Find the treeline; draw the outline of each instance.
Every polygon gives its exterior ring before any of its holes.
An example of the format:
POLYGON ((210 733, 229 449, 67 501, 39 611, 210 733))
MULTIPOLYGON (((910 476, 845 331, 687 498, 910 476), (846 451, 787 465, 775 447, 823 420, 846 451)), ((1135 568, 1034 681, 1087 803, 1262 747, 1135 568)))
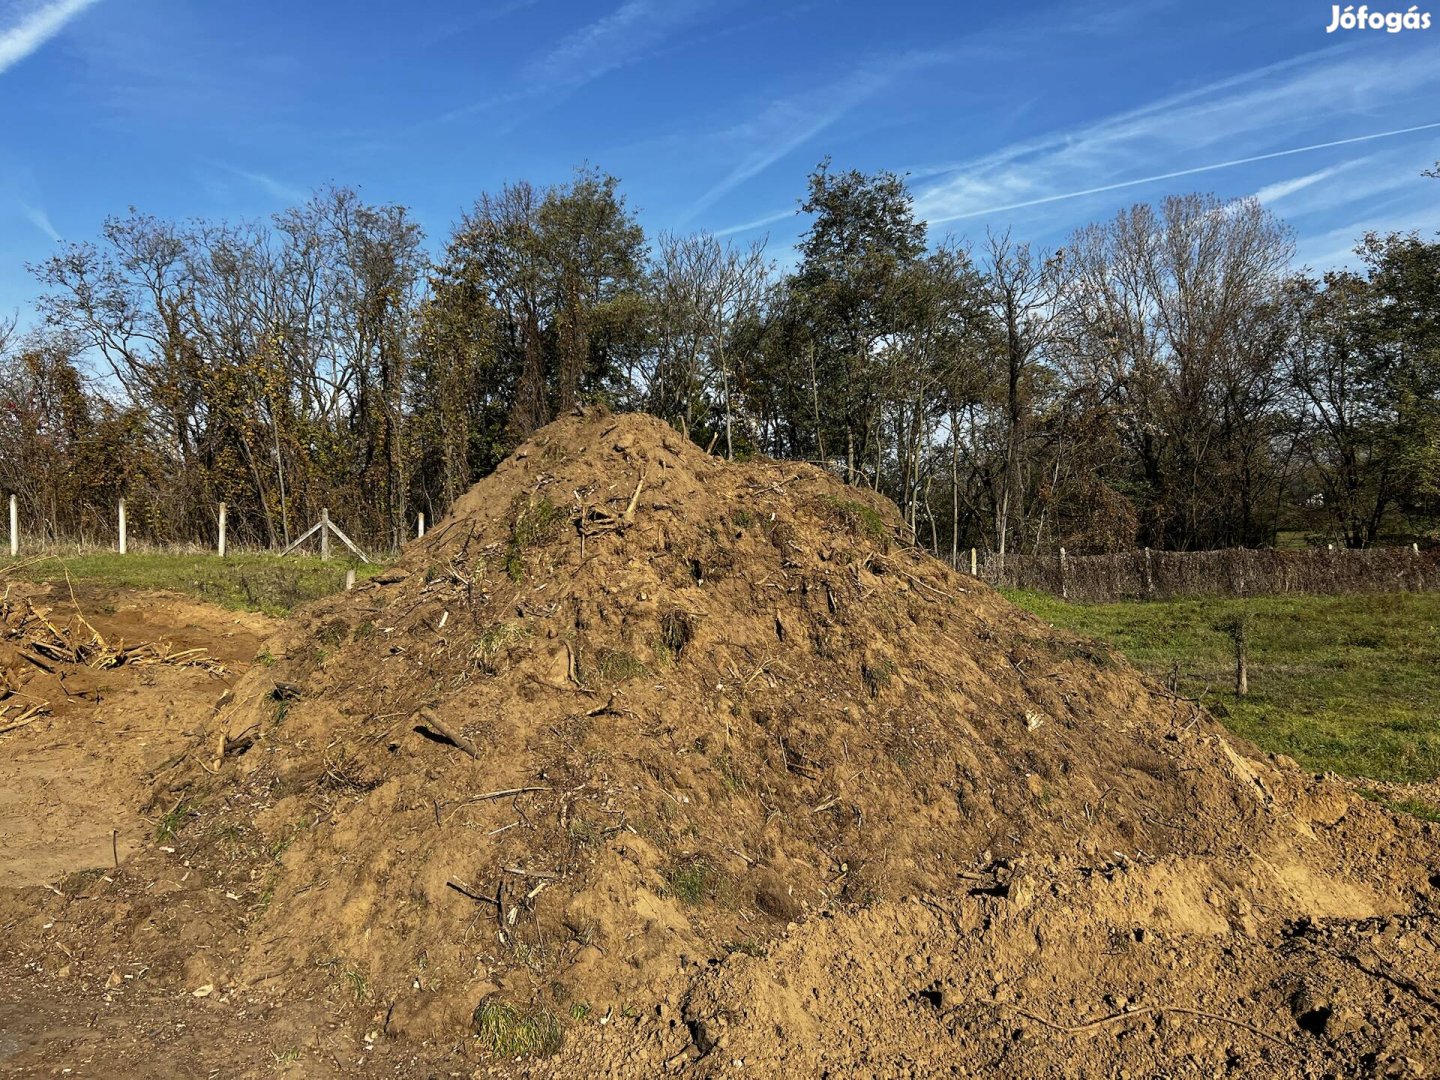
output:
POLYGON ((261 222, 169 222, 135 212, 107 221, 95 242, 69 245, 36 267, 42 330, 0 336, 0 486, 20 494, 27 523, 56 537, 110 535, 116 497, 128 498, 132 531, 159 541, 210 538, 216 502, 229 503, 232 537, 276 546, 301 533, 327 505, 355 538, 377 548, 397 545, 421 510, 432 520, 529 433, 582 401, 652 412, 715 453, 806 459, 893 497, 921 541, 943 556, 964 550, 1093 552, 1270 545, 1287 530, 1363 548, 1384 536, 1433 537, 1440 507, 1440 242, 1406 234, 1364 237, 1362 272, 1296 273, 1289 230, 1258 202, 1186 195, 1128 209, 1048 252, 996 233, 974 243, 929 235, 900 176, 838 171, 824 163, 810 176, 801 211, 809 219, 791 270, 780 271, 760 244, 738 245, 704 234, 647 236, 614 178, 589 169, 550 189, 519 183, 480 197, 433 260, 405 207, 368 205, 351 189, 324 189, 305 204, 261 222))

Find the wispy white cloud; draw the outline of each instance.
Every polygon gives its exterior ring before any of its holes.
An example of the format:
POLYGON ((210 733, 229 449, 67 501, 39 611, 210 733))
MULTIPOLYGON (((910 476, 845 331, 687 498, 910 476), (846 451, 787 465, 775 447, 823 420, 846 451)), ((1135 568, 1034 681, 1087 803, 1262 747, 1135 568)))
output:
POLYGON ((793 217, 798 211, 797 207, 786 210, 774 212, 753 220, 713 230, 713 235, 723 237, 759 229, 793 217))
POLYGON ((703 6, 696 1, 658 2, 653 0, 628 0, 608 13, 571 33, 550 49, 526 65, 524 77, 538 87, 562 87, 591 81, 625 64, 635 53, 648 47, 674 27, 688 22, 703 6))
POLYGON ((1306 229, 1327 229, 1337 220, 1361 218, 1379 208, 1392 206, 1398 201, 1414 207, 1417 212, 1428 213, 1437 184, 1419 175, 1424 161, 1417 161, 1416 151, 1402 142, 1350 163, 1343 163, 1335 175, 1289 192, 1275 205, 1288 219, 1303 222, 1306 229))
POLYGON ((3 73, 35 52, 64 28, 67 23, 95 4, 99 0, 51 0, 53 2, 18 6, 6 13, 12 21, 0 28, 0 73, 3 73))
POLYGON ((305 202, 310 193, 299 187, 276 178, 268 173, 238 167, 221 163, 219 167, 239 178, 247 181, 275 199, 290 204, 299 204, 305 202))
POLYGON ((1296 265, 1322 270, 1344 266, 1358 267, 1362 260, 1355 250, 1358 241, 1367 233, 1415 232, 1432 237, 1440 235, 1440 209, 1432 199, 1407 200, 1363 213, 1346 217, 1336 226, 1302 238, 1297 247, 1294 261, 1296 265))
POLYGON ((1344 119, 1395 111, 1440 87, 1440 71, 1423 52, 1383 59, 1344 48, 1305 56, 1238 75, 1072 129, 1019 141, 972 160, 924 170, 937 180, 917 192, 917 212, 932 223, 980 217, 1377 139, 1430 130, 1440 124, 1397 125, 1346 139, 1314 139, 1344 119), (1271 150, 1278 138, 1309 135, 1311 141, 1271 150), (1173 165, 1130 177, 1136 162, 1173 165), (1194 159, 1221 149, 1231 151, 1219 160, 1194 159), (1326 103, 1325 113, 1317 112, 1316 102, 1326 103))
POLYGON ((63 239, 43 208, 28 203, 22 202, 19 207, 23 215, 36 229, 43 233, 53 242, 58 242, 63 239))
MULTIPOLYGON (((1440 122, 1436 122, 1268 152, 1085 188, 1042 196, 990 207, 970 207, 945 215, 923 214, 931 224, 985 216, 1175 179, 1326 149, 1435 129, 1440 129, 1440 122)), ((971 190, 968 183, 961 190, 968 196, 971 190)))
POLYGON ((445 113, 434 122, 444 123, 482 112, 513 108, 524 103, 562 97, 649 54, 677 31, 693 24, 707 12, 716 0, 627 0, 606 14, 578 28, 526 63, 520 71, 515 88, 445 113))
MULTIPOLYGON (((686 221, 832 126, 858 106, 890 86, 901 76, 942 61, 945 57, 936 53, 911 53, 863 67, 839 80, 796 98, 774 102, 751 120, 723 134, 722 138, 748 147, 734 166, 695 201, 681 220, 686 221)), ((776 220, 785 215, 772 215, 769 220, 776 220)), ((740 226, 725 231, 741 231, 740 226)))
POLYGON ((536 6, 541 0, 497 0, 493 3, 468 5, 461 16, 448 20, 434 20, 417 30, 419 42, 427 46, 434 46, 454 37, 464 34, 479 26, 497 22, 536 6))
POLYGON ((1262 186, 1253 193, 1253 198, 1264 205, 1272 206, 1290 199, 1296 194, 1311 188, 1341 173, 1352 169, 1370 160, 1368 156, 1339 163, 1299 176, 1278 181, 1262 186))

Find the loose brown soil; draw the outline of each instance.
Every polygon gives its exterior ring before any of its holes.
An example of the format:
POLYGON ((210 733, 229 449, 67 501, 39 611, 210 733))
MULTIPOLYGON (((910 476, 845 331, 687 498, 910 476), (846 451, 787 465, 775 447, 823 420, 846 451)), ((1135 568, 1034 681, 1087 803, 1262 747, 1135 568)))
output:
MULTIPOLYGON (((1057 632, 911 547, 893 506, 804 465, 719 462, 649 418, 586 412, 540 431, 373 584, 309 607, 281 627, 233 688, 179 668, 138 687, 129 713, 119 684, 99 704, 0 740, 9 776, 62 775, 90 752, 120 801, 149 815, 119 866, 7 891, 0 900, 0 1071, 87 1075, 798 1075, 1423 1075, 1439 1059, 1436 900, 1440 893, 1440 839, 1434 827, 1355 797, 1348 785, 1259 754, 1101 648, 1057 632), (9 760, 34 739, 58 742, 51 765, 9 760), (157 744, 141 746, 139 712, 147 701, 157 744)), ((33 855, 12 886, 96 866, 104 822, 52 868, 33 855)), ((254 636, 226 654, 237 669, 259 649, 254 636)), ((83 818, 72 795, 52 784, 54 805, 83 818)))

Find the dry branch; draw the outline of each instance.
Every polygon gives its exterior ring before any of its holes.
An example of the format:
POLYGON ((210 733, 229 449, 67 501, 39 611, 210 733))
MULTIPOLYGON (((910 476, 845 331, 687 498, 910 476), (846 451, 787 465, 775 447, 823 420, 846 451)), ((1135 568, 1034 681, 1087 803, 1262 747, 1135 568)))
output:
POLYGON ((1160 1005, 1129 1009, 1092 1021, 1074 1025, 1064 1025, 1017 1007, 1009 1006, 1015 1013, 1054 1031, 1070 1035, 1081 1034, 1129 1019, 1166 1013, 1182 1014, 1207 1019, 1241 1028, 1277 1045, 1288 1048, 1289 1043, 1245 1021, 1202 1010, 1182 1006, 1160 1005))
POLYGON ((14 720, 0 728, 0 734, 4 734, 28 725, 40 717, 49 713, 49 707, 46 701, 33 706, 21 714, 14 720))
POLYGON ((7 604, 0 611, 0 638, 13 643, 19 656, 48 673, 54 673, 56 663, 107 669, 128 665, 162 664, 199 668, 215 675, 226 675, 226 668, 202 649, 194 648, 175 651, 169 641, 145 642, 127 646, 121 641, 110 642, 81 615, 78 609, 69 622, 59 626, 50 620, 48 612, 37 609, 28 598, 18 610, 7 604))
POLYGON ((423 723, 469 756, 478 760, 480 755, 474 742, 457 730, 451 728, 429 708, 419 710, 418 717, 423 723))

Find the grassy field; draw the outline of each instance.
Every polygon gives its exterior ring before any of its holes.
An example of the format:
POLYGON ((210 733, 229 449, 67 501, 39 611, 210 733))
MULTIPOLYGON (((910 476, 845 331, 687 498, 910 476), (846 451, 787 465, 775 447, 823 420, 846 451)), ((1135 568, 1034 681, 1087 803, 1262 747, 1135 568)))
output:
POLYGON ((1008 598, 1050 623, 1109 643, 1144 671, 1161 679, 1178 671, 1178 692, 1199 698, 1233 730, 1266 750, 1287 754, 1310 769, 1387 782, 1425 782, 1440 778, 1440 595, 1434 594, 1193 600, 1072 605, 1045 594, 1011 591, 1008 598), (1249 695, 1241 700, 1234 693, 1233 644, 1219 626, 1243 610, 1253 619, 1249 647, 1249 695))
POLYGON ((229 608, 258 611, 282 616, 301 603, 342 590, 347 569, 355 569, 359 580, 379 572, 382 566, 294 555, 282 558, 269 554, 245 553, 220 558, 211 554, 131 553, 123 556, 110 552, 0 562, 0 581, 7 575, 30 581, 77 582, 143 589, 164 589, 188 593, 229 608))

